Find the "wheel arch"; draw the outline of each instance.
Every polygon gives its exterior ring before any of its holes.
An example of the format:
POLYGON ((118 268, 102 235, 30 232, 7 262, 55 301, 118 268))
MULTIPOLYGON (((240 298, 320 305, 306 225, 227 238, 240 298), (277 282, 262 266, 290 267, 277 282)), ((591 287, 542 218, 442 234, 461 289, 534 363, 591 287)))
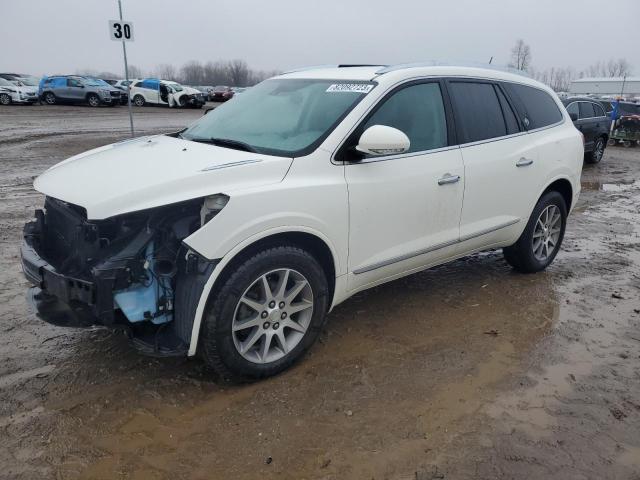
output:
POLYGON ((252 237, 238 245, 223 257, 214 269, 201 294, 194 318, 188 356, 195 355, 201 330, 202 320, 209 300, 242 261, 258 251, 267 248, 277 245, 290 245, 299 247, 313 255, 319 263, 325 273, 329 289, 329 305, 333 304, 336 286, 337 256, 335 250, 327 239, 317 232, 302 227, 298 229, 282 230, 274 229, 252 237))
POLYGON ((571 210, 573 199, 573 187, 571 183, 567 178, 562 177, 554 180, 550 183, 545 188, 538 197, 538 201, 542 196, 551 191, 556 191, 560 193, 563 197, 565 201, 567 208, 567 213, 571 210))

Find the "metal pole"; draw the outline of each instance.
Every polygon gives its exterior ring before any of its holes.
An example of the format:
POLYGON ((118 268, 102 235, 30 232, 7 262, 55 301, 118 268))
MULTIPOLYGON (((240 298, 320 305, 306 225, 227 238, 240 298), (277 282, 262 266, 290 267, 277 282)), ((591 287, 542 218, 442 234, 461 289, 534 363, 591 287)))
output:
MULTIPOLYGON (((127 90, 128 108, 130 123, 131 136, 134 137, 134 132, 133 119, 132 112, 131 99, 130 95, 131 91, 129 82, 128 67, 126 48, 126 43, 123 38, 122 44, 123 48, 124 61, 125 69, 125 77, 127 84, 126 86, 127 90)), ((122 5, 120 0, 118 0, 119 14, 121 22, 123 22, 122 5)))
POLYGON ((626 81, 626 75, 624 75, 621 89, 620 97, 623 97, 624 88, 626 81))

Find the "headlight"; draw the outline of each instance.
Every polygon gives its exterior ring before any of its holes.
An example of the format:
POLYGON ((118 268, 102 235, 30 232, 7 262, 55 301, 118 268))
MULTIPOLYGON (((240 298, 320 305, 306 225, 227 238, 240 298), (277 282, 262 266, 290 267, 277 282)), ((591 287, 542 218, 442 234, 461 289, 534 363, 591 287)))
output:
POLYGON ((222 194, 217 194, 205 198, 202 206, 200 214, 201 220, 201 226, 205 225, 209 221, 213 218, 225 207, 229 200, 229 196, 222 194))
POLYGON ((100 90, 99 92, 102 96, 106 96, 104 97, 110 96, 110 91, 108 90, 100 90))

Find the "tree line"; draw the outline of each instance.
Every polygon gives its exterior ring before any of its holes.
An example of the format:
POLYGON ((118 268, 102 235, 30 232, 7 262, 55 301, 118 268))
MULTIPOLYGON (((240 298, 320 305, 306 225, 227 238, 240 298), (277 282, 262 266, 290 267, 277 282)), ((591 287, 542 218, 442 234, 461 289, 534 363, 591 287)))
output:
POLYGON ((555 91, 560 92, 567 92, 572 81, 576 79, 588 77, 605 77, 609 78, 629 76, 632 72, 631 64, 624 58, 614 59, 613 58, 606 61, 601 60, 595 63, 583 70, 578 70, 572 67, 553 67, 545 69, 537 69, 532 64, 532 58, 531 47, 519 38, 511 51, 509 66, 518 70, 526 71, 530 76, 539 81, 546 84, 555 91))
MULTIPOLYGON (((246 61, 239 59, 228 60, 203 63, 193 60, 186 63, 181 67, 170 64, 161 64, 151 69, 146 70, 134 65, 129 65, 129 78, 158 78, 166 80, 173 80, 186 85, 214 86, 223 85, 238 87, 252 86, 267 78, 279 74, 277 70, 269 71, 257 70, 250 68, 246 61)), ((105 71, 85 70, 75 72, 82 75, 89 75, 101 78, 117 79, 122 78, 122 74, 105 71)))

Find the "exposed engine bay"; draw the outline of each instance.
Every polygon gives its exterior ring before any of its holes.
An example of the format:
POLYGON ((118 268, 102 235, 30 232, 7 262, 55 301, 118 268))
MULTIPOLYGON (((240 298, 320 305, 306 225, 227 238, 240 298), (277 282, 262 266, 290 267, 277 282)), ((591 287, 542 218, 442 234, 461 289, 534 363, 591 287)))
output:
POLYGON ((46 197, 44 210, 36 210, 35 220, 25 225, 22 251, 23 268, 28 279, 40 289, 34 296, 38 314, 50 323, 67 322, 73 316, 80 324, 97 324, 126 329, 142 349, 157 355, 183 354, 189 344, 195 308, 194 296, 201 290, 215 263, 205 259, 185 246, 182 241, 216 215, 227 204, 228 196, 217 195, 126 214, 102 220, 88 220, 84 208, 50 197, 46 197))

